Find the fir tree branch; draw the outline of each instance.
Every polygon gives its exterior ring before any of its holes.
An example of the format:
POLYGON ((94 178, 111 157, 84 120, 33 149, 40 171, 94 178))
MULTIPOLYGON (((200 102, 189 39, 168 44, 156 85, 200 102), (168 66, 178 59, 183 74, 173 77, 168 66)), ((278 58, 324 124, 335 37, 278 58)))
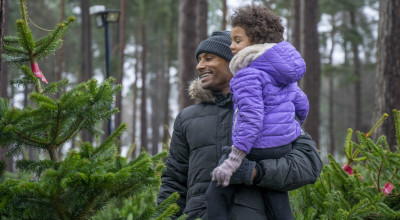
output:
POLYGON ((392 176, 388 179, 391 180, 395 177, 396 177, 396 175, 398 171, 397 167, 396 166, 392 176))
POLYGON ((20 6, 21 14, 25 22, 26 24, 27 22, 27 15, 26 4, 25 0, 20 0, 20 6))
MULTIPOLYGON (((51 38, 51 42, 60 32, 62 36, 65 33, 61 32, 64 31, 70 24, 70 23, 75 21, 77 19, 73 16, 71 16, 65 20, 61 23, 56 26, 56 28, 51 35, 54 36, 51 38)), ((41 38, 36 41, 36 47, 42 46, 44 43, 50 41, 46 38, 48 38, 48 36, 41 38)))
POLYGON ((4 44, 8 43, 6 44, 18 44, 19 40, 18 42, 19 38, 15 36, 4 36, 4 40, 3 38, 4 44))
POLYGON ((383 161, 384 159, 382 156, 382 160, 380 162, 380 166, 378 171, 377 182, 377 188, 378 192, 382 191, 380 189, 380 177, 383 165, 383 161))
POLYGON ((37 52, 33 54, 33 57, 35 57, 39 55, 44 51, 45 51, 46 48, 56 40, 59 40, 56 37, 61 30, 63 30, 60 28, 65 26, 64 25, 60 25, 57 29, 56 31, 49 40, 45 41, 46 43, 47 44, 43 44, 38 51, 35 51, 37 52))
POLYGON ((21 55, 19 54, 26 55, 30 55, 22 48, 17 47, 13 47, 6 45, 4 45, 3 48, 4 51, 3 51, 6 55, 6 53, 10 55, 14 54, 15 55, 21 55))
POLYGON ((63 138, 61 140, 55 141, 54 145, 59 146, 71 138, 77 133, 79 132, 79 128, 80 128, 84 119, 84 117, 83 116, 79 116, 79 117, 74 127, 72 128, 70 133, 68 134, 63 138))
POLYGON ((62 191, 59 189, 57 193, 57 195, 55 199, 54 198, 53 202, 55 205, 55 209, 58 214, 59 217, 61 217, 61 219, 66 220, 70 219, 70 217, 69 219, 65 212, 65 208, 61 207, 58 205, 56 204, 64 204, 62 200, 60 198, 59 200, 59 195, 62 194, 62 191))
MULTIPOLYGON (((391 198, 400 197, 400 193, 396 193, 398 194, 387 195, 387 198, 391 198)), ((386 198, 385 197, 385 199, 386 199, 386 198)))
MULTIPOLYGON (((35 139, 32 137, 30 137, 18 131, 14 130, 11 132, 13 132, 22 138, 22 142, 26 144, 31 145, 32 143, 42 145, 47 145, 50 143, 45 142, 42 140, 35 139), (28 142, 24 141, 27 140, 28 142)), ((3 123, 5 126, 10 125, 7 122, 3 121, 3 123)))
POLYGON ((33 138, 25 135, 25 134, 22 133, 17 131, 14 131, 14 133, 27 140, 31 142, 25 142, 23 143, 31 145, 33 143, 43 145, 48 145, 49 143, 36 139, 33 138))
POLYGON ((35 86, 35 89, 37 93, 42 94, 43 92, 42 87, 41 89, 41 84, 38 78, 34 76, 34 75, 31 69, 27 66, 22 66, 21 68, 24 74, 28 76, 28 78, 32 81, 35 86))
MULTIPOLYGON (((89 199, 89 203, 85 206, 84 210, 85 210, 82 214, 78 219, 80 219, 84 220, 88 219, 88 218, 87 214, 88 215, 92 212, 94 205, 95 207, 96 201, 96 199, 99 197, 93 196, 89 199)), ((103 201, 109 201, 109 199, 105 200, 103 201)))
POLYGON ((113 141, 117 136, 120 136, 123 131, 126 130, 127 126, 126 123, 122 123, 116 130, 114 130, 112 134, 108 137, 107 138, 101 145, 94 150, 92 155, 95 156, 95 155, 103 150, 103 148, 113 141))
MULTIPOLYGON (((21 36, 20 39, 22 38, 23 41, 22 44, 28 52, 29 58, 30 56, 31 63, 33 63, 32 58, 33 58, 32 55, 33 50, 32 49, 28 39, 29 37, 27 34, 27 30, 28 31, 25 26, 26 24, 23 20, 19 19, 18 21, 17 19, 17 27, 21 28, 20 29, 19 32, 21 36)), ((31 37, 33 36, 29 36, 31 37)))
POLYGON ((52 137, 51 144, 55 144, 54 143, 59 134, 60 130, 60 120, 61 122, 60 113, 61 113, 60 108, 60 104, 58 101, 57 106, 57 112, 56 121, 56 125, 55 129, 56 129, 52 137))

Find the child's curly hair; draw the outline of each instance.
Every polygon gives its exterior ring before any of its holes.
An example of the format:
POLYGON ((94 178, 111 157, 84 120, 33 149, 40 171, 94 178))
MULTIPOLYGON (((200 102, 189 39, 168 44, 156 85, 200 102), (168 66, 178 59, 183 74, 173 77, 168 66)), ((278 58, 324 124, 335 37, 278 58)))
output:
POLYGON ((256 5, 252 4, 238 9, 236 10, 229 20, 233 28, 234 27, 239 27, 243 28, 246 34, 250 39, 252 43, 256 44, 269 43, 278 43, 283 41, 283 34, 284 28, 282 25, 280 17, 265 6, 261 5, 256 5))

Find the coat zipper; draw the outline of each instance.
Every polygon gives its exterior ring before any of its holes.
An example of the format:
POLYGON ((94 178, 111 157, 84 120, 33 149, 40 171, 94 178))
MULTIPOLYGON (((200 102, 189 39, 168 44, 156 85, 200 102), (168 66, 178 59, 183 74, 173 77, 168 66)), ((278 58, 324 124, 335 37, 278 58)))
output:
POLYGON ((236 108, 235 113, 234 111, 235 117, 233 128, 234 132, 236 132, 236 125, 238 113, 238 108, 236 108))

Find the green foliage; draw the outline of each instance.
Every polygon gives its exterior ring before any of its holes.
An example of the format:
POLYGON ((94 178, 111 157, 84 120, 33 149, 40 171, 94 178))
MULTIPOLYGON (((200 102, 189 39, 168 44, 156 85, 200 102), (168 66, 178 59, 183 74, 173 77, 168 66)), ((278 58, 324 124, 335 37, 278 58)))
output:
MULTIPOLYGON (((136 202, 144 200, 140 195, 144 191, 152 187, 159 185, 161 173, 164 167, 164 165, 161 159, 166 157, 166 151, 157 156, 151 157, 146 153, 142 153, 136 160, 127 163, 126 159, 117 155, 116 146, 112 144, 108 144, 99 150, 87 150, 100 148, 94 148, 90 143, 86 143, 81 146, 81 153, 74 150, 69 152, 64 160, 53 167, 46 169, 41 173, 39 181, 32 182, 26 181, 18 181, 9 179, 0 184, 0 199, 2 202, 0 205, 0 216, 4 219, 87 219, 101 209, 111 201, 120 201, 124 198, 132 197, 136 198, 136 202)), ((116 136, 122 134, 122 129, 115 130, 116 136)))
POLYGON ((1 183, 6 167, 6 165, 4 161, 0 160, 0 181, 1 183))
POLYGON ((40 82, 26 64, 31 64, 53 52, 61 45, 61 39, 70 23, 76 19, 71 17, 57 26, 50 34, 35 41, 27 24, 27 10, 24 0, 20 0, 22 18, 17 21, 18 37, 6 37, 6 51, 8 62, 12 62, 20 68, 23 78, 14 81, 14 84, 24 84, 33 83, 36 90, 29 95, 34 104, 23 109, 11 106, 6 99, 0 99, 0 147, 7 146, 8 155, 19 155, 24 147, 35 148, 50 155, 50 159, 35 161, 23 160, 17 161, 18 174, 4 177, 5 163, 0 160, 0 219, 89 219, 110 204, 123 210, 117 211, 119 218, 144 219, 156 218, 167 219, 178 211, 177 204, 171 204, 177 199, 177 195, 170 197, 168 201, 156 208, 155 197, 161 181, 161 174, 165 166, 163 161, 167 156, 166 150, 152 157, 144 151, 139 157, 129 162, 118 154, 116 143, 117 139, 127 127, 124 123, 119 127, 102 143, 96 146, 86 142, 69 151, 63 160, 57 157, 58 148, 73 138, 83 129, 87 129, 93 134, 102 134, 96 129, 97 125, 119 110, 110 108, 116 94, 121 89, 121 85, 115 85, 115 78, 109 78, 100 84, 95 79, 82 83, 62 94, 60 90, 68 84, 67 80, 52 83, 43 88, 40 82), (54 94, 59 92, 60 98, 54 98, 54 94))
MULTIPOLYGON (((124 200, 116 200, 109 202, 111 203, 92 218, 97 220, 104 219, 157 219, 161 219, 165 220, 170 219, 176 215, 180 208, 175 202, 179 199, 179 193, 174 193, 157 206, 157 202, 156 201, 161 181, 156 184, 148 187, 144 190, 137 196, 129 197, 124 200)), ((163 161, 167 155, 169 139, 163 144, 163 153, 155 155, 152 159, 154 161, 163 161)), ((135 159, 129 162, 131 163, 135 163, 143 158, 147 154, 141 154, 135 159)), ((181 220, 186 219, 186 215, 184 214, 175 219, 181 220)), ((161 172, 157 174, 161 176, 161 172)))
POLYGON ((4 44, 3 56, 6 62, 14 64, 18 66, 43 59, 44 58, 53 53, 62 46, 62 38, 67 31, 70 25, 76 19, 72 16, 70 17, 56 26, 56 27, 51 33, 46 36, 35 41, 27 22, 28 15, 26 11, 25 2, 24 0, 20 0, 21 7, 23 10, 22 14, 23 19, 18 19, 16 23, 17 37, 13 36, 8 36, 4 38, 4 44))
MULTIPOLYGON (((30 99, 34 101, 36 107, 30 106, 24 109, 18 109, 14 107, 9 107, 6 99, 0 99, 0 145, 10 146, 10 154, 16 154, 20 153, 24 145, 39 149, 46 150, 50 152, 76 136, 82 129, 87 129, 95 134, 100 132, 95 130, 95 125, 110 117, 118 109, 109 109, 115 93, 122 88, 119 86, 113 86, 114 78, 109 78, 99 85, 96 80, 91 80, 80 84, 64 94, 58 99, 53 99, 45 94, 34 92, 29 95, 30 99)), ((49 84, 50 89, 45 89, 46 92, 51 90, 58 86, 57 83, 49 84)))
MULTIPOLYGON (((161 219, 166 220, 175 215, 179 210, 179 206, 174 202, 179 198, 179 194, 174 193, 162 203, 158 207, 156 203, 156 198, 158 193, 159 185, 155 186, 151 186, 147 188, 139 195, 134 197, 130 197, 122 201, 121 200, 113 202, 91 219, 95 220, 122 219, 161 219)), ((185 219, 184 215, 178 219, 185 219)))
MULTIPOLYGON (((346 137, 344 146, 347 162, 343 167, 329 154, 329 164, 325 165, 318 181, 313 185, 308 185, 290 193, 293 211, 296 219, 396 219, 400 218, 400 177, 398 172, 400 169, 400 149, 392 152, 387 144, 386 137, 382 136, 375 142, 369 138, 373 130, 388 116, 384 115, 374 128, 368 133, 357 132, 358 143, 352 141, 352 129, 349 129, 346 137), (393 191, 386 195, 382 190, 389 181, 394 187, 393 191), (352 170, 345 171, 345 167, 353 166, 352 170)), ((395 115, 400 114, 395 109, 395 115)), ((398 129, 399 124, 395 125, 398 129)))

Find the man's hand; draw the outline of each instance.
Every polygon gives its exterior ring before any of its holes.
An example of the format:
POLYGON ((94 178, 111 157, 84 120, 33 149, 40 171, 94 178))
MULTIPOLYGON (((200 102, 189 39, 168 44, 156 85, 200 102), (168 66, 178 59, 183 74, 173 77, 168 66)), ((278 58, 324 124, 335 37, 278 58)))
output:
POLYGON ((258 169, 254 168, 252 176, 252 180, 254 180, 257 174, 257 170, 258 169))

